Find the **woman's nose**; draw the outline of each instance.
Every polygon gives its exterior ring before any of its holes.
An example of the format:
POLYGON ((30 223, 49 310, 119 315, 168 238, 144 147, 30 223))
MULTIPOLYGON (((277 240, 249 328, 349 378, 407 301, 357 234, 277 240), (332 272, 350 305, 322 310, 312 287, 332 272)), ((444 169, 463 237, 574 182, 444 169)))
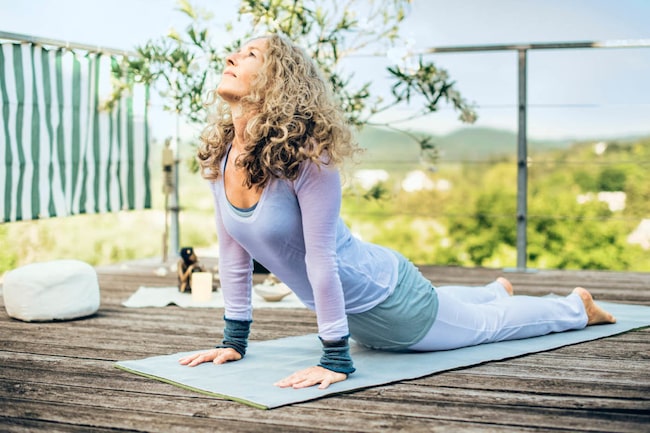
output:
POLYGON ((227 56, 226 57, 226 64, 229 65, 235 65, 235 54, 231 54, 227 56))

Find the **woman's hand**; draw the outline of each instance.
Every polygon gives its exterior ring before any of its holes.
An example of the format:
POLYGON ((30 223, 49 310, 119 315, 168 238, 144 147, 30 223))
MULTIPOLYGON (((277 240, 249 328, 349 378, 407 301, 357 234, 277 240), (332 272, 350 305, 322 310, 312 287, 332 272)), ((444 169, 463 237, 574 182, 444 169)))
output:
POLYGON ((216 364, 222 364, 227 362, 240 360, 242 357, 237 351, 231 348, 216 348, 208 351, 192 354, 178 360, 181 365, 186 365, 193 367, 202 363, 211 361, 216 364))
POLYGON ((313 366, 295 373, 275 383, 274 385, 283 388, 290 387, 297 389, 308 387, 318 384, 320 384, 319 389, 326 389, 331 384, 342 381, 347 379, 347 374, 335 372, 319 366, 313 366))

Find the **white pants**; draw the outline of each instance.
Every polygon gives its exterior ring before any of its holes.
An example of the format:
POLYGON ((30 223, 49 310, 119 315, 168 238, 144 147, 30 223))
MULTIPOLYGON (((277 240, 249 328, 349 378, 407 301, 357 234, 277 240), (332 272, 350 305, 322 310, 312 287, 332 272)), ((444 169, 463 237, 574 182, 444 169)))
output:
POLYGON ((495 281, 483 287, 445 286, 435 288, 438 298, 438 313, 432 326, 423 339, 408 348, 417 351, 432 351, 453 349, 484 343, 525 338, 574 329, 583 329, 587 324, 587 317, 583 302, 579 295, 573 293, 566 297, 510 296, 501 284, 495 281))

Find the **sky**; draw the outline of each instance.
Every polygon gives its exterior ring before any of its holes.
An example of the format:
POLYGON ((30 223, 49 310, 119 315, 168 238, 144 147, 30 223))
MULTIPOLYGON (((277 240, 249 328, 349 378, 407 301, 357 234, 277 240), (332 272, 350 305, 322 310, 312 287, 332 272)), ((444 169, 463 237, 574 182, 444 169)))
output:
MULTIPOLYGON (((650 133, 650 47, 532 51, 528 53, 527 97, 529 105, 527 128, 530 138, 564 139, 569 138, 612 138, 650 133)), ((643 40, 650 45, 650 0, 414 0, 401 32, 415 50, 446 46, 554 42, 643 40)), ((176 0, 0 0, 0 31, 9 32, 127 50, 164 35, 172 28, 182 29, 188 24, 185 16, 176 10, 176 0)), ((473 127, 493 127, 515 131, 517 127, 517 56, 515 52, 500 52, 438 54, 425 57, 448 71, 462 95, 475 104, 479 119, 473 127)), ((385 68, 392 62, 385 56, 353 58, 343 66, 364 79, 372 78, 374 89, 380 92, 388 91, 385 68)), ((468 126, 457 120, 458 114, 447 106, 420 120, 400 125, 443 134, 468 126)), ((218 28, 236 18, 238 0, 198 0, 193 2, 214 12, 214 25, 218 28)), ((153 127, 158 134, 168 135, 174 124, 161 113, 152 113, 153 127)), ((393 120, 409 115, 412 107, 390 113, 393 120)), ((151 111, 160 110, 155 101, 151 111)))

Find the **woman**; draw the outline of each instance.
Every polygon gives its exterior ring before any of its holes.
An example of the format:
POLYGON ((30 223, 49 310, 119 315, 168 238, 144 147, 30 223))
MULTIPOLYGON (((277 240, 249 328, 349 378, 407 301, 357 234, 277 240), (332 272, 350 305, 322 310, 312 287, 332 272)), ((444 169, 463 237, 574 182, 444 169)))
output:
POLYGON ((584 327, 589 324, 612 322, 616 319, 596 305, 588 291, 577 287, 569 297, 554 299, 512 295, 512 285, 503 277, 484 287, 433 287, 408 260, 395 251, 355 239, 340 218, 341 190, 338 165, 356 152, 352 134, 321 73, 305 52, 282 37, 275 35, 251 40, 236 53, 229 55, 222 79, 215 93, 216 115, 202 135, 203 144, 198 154, 204 177, 209 178, 216 205, 216 219, 220 253, 220 276, 225 303, 224 343, 211 350, 180 358, 180 364, 192 366, 211 361, 218 364, 241 359, 245 355, 252 316, 252 258, 257 260, 290 287, 306 306, 315 310, 323 352, 318 365, 299 371, 275 384, 281 387, 303 388, 319 384, 321 389, 345 379, 355 370, 349 351, 348 337, 370 348, 398 351, 429 351, 450 349, 487 342, 522 338, 584 327))

